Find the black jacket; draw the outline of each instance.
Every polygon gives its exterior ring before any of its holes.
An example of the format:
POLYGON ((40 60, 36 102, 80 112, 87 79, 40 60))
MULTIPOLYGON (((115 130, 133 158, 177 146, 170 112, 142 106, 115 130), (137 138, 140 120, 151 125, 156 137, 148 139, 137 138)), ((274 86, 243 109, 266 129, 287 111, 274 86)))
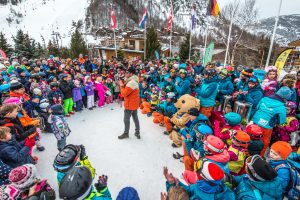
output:
POLYGON ((64 98, 64 100, 67 99, 72 98, 72 90, 74 87, 74 85, 70 82, 68 82, 64 80, 63 79, 60 83, 59 88, 62 92, 64 96, 63 100, 64 98))

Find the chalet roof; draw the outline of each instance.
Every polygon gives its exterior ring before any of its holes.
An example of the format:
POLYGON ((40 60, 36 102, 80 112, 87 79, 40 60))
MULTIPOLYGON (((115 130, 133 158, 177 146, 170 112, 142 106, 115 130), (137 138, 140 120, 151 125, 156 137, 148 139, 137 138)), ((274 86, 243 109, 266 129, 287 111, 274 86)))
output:
POLYGON ((300 46, 300 39, 293 41, 288 44, 288 46, 292 47, 291 46, 297 47, 295 46, 300 46))

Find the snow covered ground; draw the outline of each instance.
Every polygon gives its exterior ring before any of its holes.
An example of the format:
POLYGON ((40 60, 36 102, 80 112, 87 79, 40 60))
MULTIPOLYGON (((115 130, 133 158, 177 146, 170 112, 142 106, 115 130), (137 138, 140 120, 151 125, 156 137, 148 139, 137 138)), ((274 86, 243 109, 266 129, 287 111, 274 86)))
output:
MULTIPOLYGON (((119 192, 123 187, 131 186, 137 189, 141 200, 153 200, 160 199, 160 192, 165 191, 165 180, 162 173, 163 166, 168 166, 170 170, 175 176, 180 178, 183 168, 183 164, 172 158, 172 153, 177 151, 181 152, 181 149, 175 149, 171 147, 171 142, 167 136, 163 135, 164 128, 157 125, 153 124, 152 119, 139 113, 139 118, 141 126, 141 140, 136 139, 134 135, 134 124, 131 119, 130 138, 125 140, 118 140, 117 136, 123 133, 123 108, 116 104, 111 104, 102 109, 98 108, 91 111, 84 110, 82 113, 78 113, 70 118, 68 120, 72 132, 67 141, 74 144, 83 144, 86 148, 87 154, 95 168, 98 176, 104 174, 108 175, 108 186, 114 200, 119 192)), ((56 174, 52 166, 55 156, 58 152, 56 148, 56 138, 51 134, 42 134, 42 143, 47 149, 43 152, 34 152, 39 158, 39 162, 37 166, 41 177, 47 178, 52 186, 57 190, 56 174)))

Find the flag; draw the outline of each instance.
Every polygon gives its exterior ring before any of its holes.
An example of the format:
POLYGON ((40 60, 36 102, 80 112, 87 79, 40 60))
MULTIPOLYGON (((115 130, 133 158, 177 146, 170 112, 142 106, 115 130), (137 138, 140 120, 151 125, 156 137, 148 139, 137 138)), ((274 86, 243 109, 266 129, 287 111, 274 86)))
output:
POLYGON ((195 18, 196 12, 195 14, 196 10, 196 4, 193 4, 192 7, 192 14, 191 12, 192 16, 192 31, 195 27, 195 18))
POLYGON ((214 44, 212 41, 205 50, 204 59, 203 66, 206 66, 207 63, 212 61, 213 52, 214 48, 214 44))
POLYGON ((7 57, 5 53, 1 48, 0 50, 0 58, 7 58, 7 57))
POLYGON ((172 26, 173 17, 172 12, 172 8, 170 14, 168 21, 167 33, 168 32, 169 32, 172 26))
POLYGON ((111 7, 111 27, 112 29, 116 29, 116 18, 114 9, 111 7))
POLYGON ((280 74, 283 68, 284 67, 289 55, 293 49, 288 49, 284 50, 281 54, 280 53, 276 60, 275 65, 275 66, 277 69, 277 74, 280 74))
POLYGON ((218 0, 209 0, 209 3, 207 9, 207 15, 211 16, 210 15, 217 17, 220 11, 217 1, 218 0))
POLYGON ((144 8, 144 12, 142 18, 139 23, 139 28, 143 28, 144 24, 147 19, 147 10, 148 9, 144 8))

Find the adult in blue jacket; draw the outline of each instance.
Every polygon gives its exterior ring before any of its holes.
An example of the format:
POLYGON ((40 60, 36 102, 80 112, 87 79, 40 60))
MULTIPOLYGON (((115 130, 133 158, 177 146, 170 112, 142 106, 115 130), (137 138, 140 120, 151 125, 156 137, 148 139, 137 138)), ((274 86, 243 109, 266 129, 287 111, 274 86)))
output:
POLYGON ((252 104, 252 108, 253 112, 255 110, 258 103, 261 99, 264 96, 261 88, 259 82, 258 78, 254 76, 253 76, 249 78, 248 83, 248 89, 249 90, 245 91, 237 96, 237 100, 240 101, 252 104))
POLYGON ((262 140, 264 144, 264 147, 260 155, 262 155, 263 156, 266 150, 269 145, 272 133, 272 130, 275 125, 281 125, 285 123, 286 123, 286 112, 285 101, 290 97, 292 93, 290 89, 288 87, 284 86, 279 89, 274 95, 267 97, 265 97, 261 99, 256 107, 256 110, 253 116, 252 121, 257 125, 261 127, 263 131, 263 136, 262 140))
POLYGON ((283 196, 283 192, 282 188, 280 184, 280 179, 277 178, 277 174, 275 170, 263 159, 258 155, 250 157, 246 160, 246 170, 247 174, 240 176, 234 176, 233 178, 237 185, 235 189, 236 196, 238 200, 255 200, 259 199, 268 200, 282 200, 283 196))
POLYGON ((204 80, 203 80, 201 85, 200 85, 195 89, 197 98, 200 100, 201 107, 200 112, 209 118, 213 109, 213 107, 215 104, 215 102, 218 90, 218 78, 216 75, 216 71, 213 69, 209 69, 204 71, 204 80))
POLYGON ((204 69, 204 68, 200 62, 197 62, 194 68, 194 71, 195 75, 199 75, 203 73, 204 69))
POLYGON ((228 76, 228 71, 226 69, 222 69, 220 72, 219 76, 220 78, 218 84, 218 90, 217 99, 221 104, 224 100, 224 96, 227 95, 231 95, 234 91, 234 86, 233 84, 230 76, 228 76))
POLYGON ((187 75, 187 71, 183 69, 180 69, 179 74, 180 78, 178 77, 177 81, 175 83, 175 88, 179 99, 182 95, 186 94, 190 94, 191 90, 190 85, 191 87, 191 82, 188 78, 187 75))
MULTIPOLYGON (((196 184, 193 184, 188 186, 180 182, 178 184, 185 189, 188 194, 189 194, 190 200, 214 200, 235 199, 235 195, 233 191, 223 184, 224 173, 221 168, 217 165, 213 163, 208 161, 204 161, 200 169, 196 172, 197 178, 196 184)), ((166 183, 167 191, 176 184, 176 179, 172 175, 168 173, 168 169, 166 167, 164 170, 164 174, 167 181, 166 183)))

